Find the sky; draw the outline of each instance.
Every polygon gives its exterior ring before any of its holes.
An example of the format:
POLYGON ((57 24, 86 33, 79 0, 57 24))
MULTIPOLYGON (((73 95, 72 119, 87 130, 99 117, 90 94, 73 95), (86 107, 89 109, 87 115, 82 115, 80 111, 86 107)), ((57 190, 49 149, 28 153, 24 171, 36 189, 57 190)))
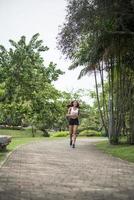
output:
POLYGON ((61 76, 54 84, 56 88, 62 91, 68 91, 82 89, 94 90, 94 78, 92 75, 86 76, 79 80, 77 80, 80 70, 81 69, 72 70, 74 71, 69 71, 68 68, 72 61, 66 59, 56 47, 56 42, 57 44, 56 38, 59 30, 59 26, 63 24, 65 20, 66 10, 66 0, 0 0, 0 22, 1 26, 0 37, 0 44, 1 44, 8 48, 9 44, 8 39, 12 39, 16 41, 19 40, 22 35, 25 35, 28 40, 36 33, 40 33, 40 39, 44 40, 44 45, 49 46, 49 51, 43 55, 46 65, 51 61, 57 64, 57 68, 59 68, 66 73, 61 76))

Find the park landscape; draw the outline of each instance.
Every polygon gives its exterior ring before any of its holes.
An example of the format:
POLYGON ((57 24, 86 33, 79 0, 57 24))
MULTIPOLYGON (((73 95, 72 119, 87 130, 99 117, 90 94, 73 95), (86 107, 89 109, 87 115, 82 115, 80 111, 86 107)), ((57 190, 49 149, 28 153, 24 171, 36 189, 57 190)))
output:
MULTIPOLYGON (((66 76, 66 72, 52 60, 48 63, 45 62, 45 57, 49 51, 49 47, 42 37, 39 31, 32 34, 30 38, 25 35, 20 35, 19 39, 8 38, 9 48, 2 44, 0 46, 0 200, 54 200, 52 199, 65 200, 104 200, 109 198, 111 200, 132 200, 134 196, 134 85, 134 18, 134 3, 130 0, 123 1, 85 0, 68 0, 66 3, 66 16, 63 23, 59 28, 56 38, 57 48, 71 63, 68 70, 72 73, 79 69, 80 71, 78 79, 85 79, 85 76, 93 80, 95 84, 93 89, 77 88, 69 91, 65 90, 60 90, 55 87, 55 82, 66 76), (75 149, 70 148, 69 141, 68 121, 66 117, 67 109, 67 105, 73 100, 77 100, 80 104, 80 124, 78 130, 77 142, 75 149), (10 143, 5 145, 1 142, 3 137, 11 137, 10 143)), ((72 82, 72 89, 76 83, 72 82)))

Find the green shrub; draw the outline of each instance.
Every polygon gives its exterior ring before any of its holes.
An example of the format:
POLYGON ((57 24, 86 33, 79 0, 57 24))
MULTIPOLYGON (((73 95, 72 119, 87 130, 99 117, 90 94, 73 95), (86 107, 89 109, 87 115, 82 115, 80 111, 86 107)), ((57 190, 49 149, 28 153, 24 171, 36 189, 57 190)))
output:
POLYGON ((70 134, 69 133, 68 131, 59 131, 54 133, 53 132, 52 137, 66 137, 70 134))
POLYGON ((108 135, 109 134, 104 131, 106 130, 101 130, 101 133, 103 137, 107 137, 108 135))
POLYGON ((96 137, 101 136, 101 132, 93 130, 85 130, 79 133, 81 134, 78 135, 83 136, 88 136, 86 137, 94 136, 98 136, 96 137))

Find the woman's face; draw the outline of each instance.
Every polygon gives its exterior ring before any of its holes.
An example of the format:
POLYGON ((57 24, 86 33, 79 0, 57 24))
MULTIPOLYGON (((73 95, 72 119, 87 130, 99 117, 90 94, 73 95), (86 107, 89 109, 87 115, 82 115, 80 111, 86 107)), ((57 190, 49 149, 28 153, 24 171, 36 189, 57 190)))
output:
POLYGON ((79 102, 75 101, 73 102, 73 106, 77 107, 78 103, 79 102))

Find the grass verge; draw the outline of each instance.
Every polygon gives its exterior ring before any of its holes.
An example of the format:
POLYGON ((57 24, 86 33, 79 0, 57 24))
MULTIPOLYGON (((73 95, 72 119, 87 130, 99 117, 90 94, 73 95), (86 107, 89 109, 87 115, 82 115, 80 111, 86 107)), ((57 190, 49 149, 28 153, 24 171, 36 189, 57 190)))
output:
POLYGON ((104 142, 100 142, 96 144, 96 147, 104 152, 112 155, 116 157, 120 158, 124 160, 126 160, 130 162, 134 162, 134 146, 132 145, 123 144, 115 145, 111 145, 106 141, 102 141, 104 142))
POLYGON ((59 132, 54 132, 51 137, 65 137, 69 136, 69 132, 67 131, 57 131, 59 132))

